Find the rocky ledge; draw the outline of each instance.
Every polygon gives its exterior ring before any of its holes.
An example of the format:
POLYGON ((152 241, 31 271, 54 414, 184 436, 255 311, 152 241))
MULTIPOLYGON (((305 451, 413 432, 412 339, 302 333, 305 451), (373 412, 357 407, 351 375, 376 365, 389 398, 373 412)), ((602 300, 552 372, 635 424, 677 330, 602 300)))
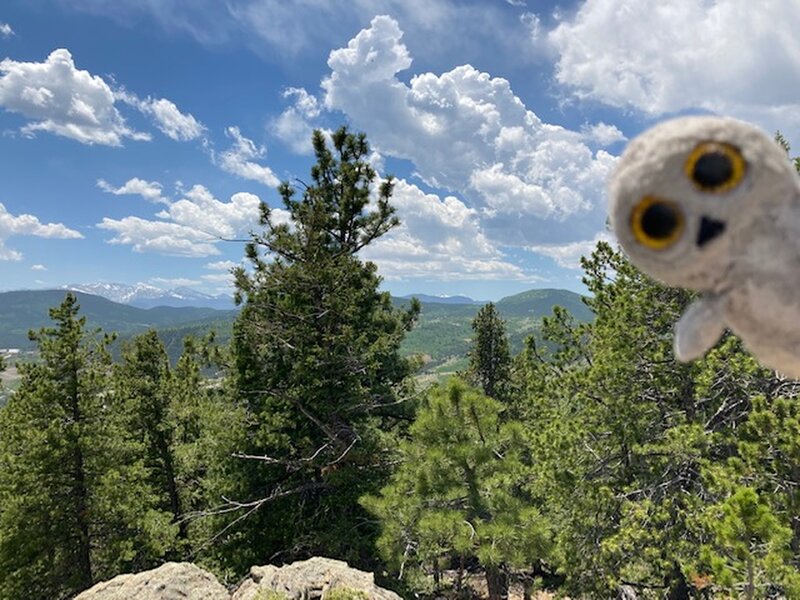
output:
POLYGON ((280 567, 270 565, 252 567, 249 575, 231 594, 213 575, 190 563, 167 563, 155 569, 135 574, 120 575, 109 581, 100 583, 78 595, 74 600, 308 600, 334 597, 340 600, 401 600, 400 596, 375 585, 373 574, 350 568, 344 561, 317 557, 280 567))

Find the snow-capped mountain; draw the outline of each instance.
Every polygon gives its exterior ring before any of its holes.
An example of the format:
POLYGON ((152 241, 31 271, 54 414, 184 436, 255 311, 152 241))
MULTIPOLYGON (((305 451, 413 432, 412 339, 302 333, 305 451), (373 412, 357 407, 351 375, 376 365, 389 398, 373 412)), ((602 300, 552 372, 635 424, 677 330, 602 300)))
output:
POLYGON ((484 304, 487 302, 472 299, 472 298, 460 295, 450 296, 443 295, 441 296, 437 296, 426 294, 410 294, 402 296, 403 299, 410 299, 414 297, 424 303, 447 304, 484 304))
POLYGON ((182 287, 166 290, 144 283, 138 283, 134 285, 115 283, 98 282, 83 284, 73 284, 62 286, 63 288, 104 297, 112 301, 142 308, 150 308, 158 306, 184 307, 188 306, 224 309, 230 309, 234 307, 232 297, 226 294, 216 295, 211 295, 186 287, 182 287))

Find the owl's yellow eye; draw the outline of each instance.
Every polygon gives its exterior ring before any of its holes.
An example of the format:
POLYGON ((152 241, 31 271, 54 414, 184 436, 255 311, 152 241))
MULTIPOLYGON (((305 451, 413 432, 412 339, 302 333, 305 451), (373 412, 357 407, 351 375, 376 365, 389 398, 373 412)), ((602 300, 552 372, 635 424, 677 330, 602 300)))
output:
POLYGON ((746 169, 746 163, 738 148, 729 144, 717 142, 705 142, 698 145, 689 156, 685 164, 685 172, 697 188, 703 191, 719 193, 727 191, 737 186, 744 177, 746 169))
POLYGON ((666 249, 679 239, 684 229, 684 217, 683 213, 676 203, 652 196, 645 196, 633 208, 630 219, 630 226, 635 238, 639 243, 648 248, 658 250, 666 249))

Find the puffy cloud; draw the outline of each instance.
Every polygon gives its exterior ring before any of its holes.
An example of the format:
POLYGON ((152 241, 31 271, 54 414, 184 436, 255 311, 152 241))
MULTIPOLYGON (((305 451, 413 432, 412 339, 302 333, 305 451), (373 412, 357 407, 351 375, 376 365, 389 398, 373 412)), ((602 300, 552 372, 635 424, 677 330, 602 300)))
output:
POLYGON ((556 79, 580 98, 589 98, 622 108, 632 107, 651 115, 694 109, 703 109, 754 120, 769 128, 796 126, 800 124, 800 103, 797 96, 800 68, 800 41, 796 34, 800 26, 800 11, 797 4, 773 0, 759 3, 757 9, 747 0, 688 0, 678 3, 652 3, 635 0, 586 0, 575 13, 549 32, 549 41, 558 53, 556 79))
POLYGON ((173 203, 156 215, 160 220, 147 220, 133 215, 119 220, 104 218, 98 226, 116 233, 109 243, 131 245, 136 252, 156 252, 169 255, 199 257, 221 254, 216 245, 221 239, 231 239, 245 234, 258 223, 260 198, 252 194, 243 192, 234 194, 228 203, 217 200, 204 186, 196 185, 185 193, 185 197, 173 203))
POLYGON ((39 264, 35 264, 31 266, 31 270, 38 271, 47 271, 47 267, 45 265, 39 264))
POLYGON ((60 223, 41 223, 37 217, 29 214, 14 215, 9 212, 4 205, 0 202, 0 261, 17 261, 22 259, 22 254, 5 246, 5 242, 9 237, 17 235, 27 235, 45 238, 72 239, 80 239, 84 236, 76 231, 71 229, 60 223))
POLYGON ((228 271, 233 268, 240 264, 233 261, 227 260, 225 261, 218 261, 205 264, 205 268, 211 270, 228 271))
POLYGON ((168 255, 193 257, 219 254, 214 238, 202 232, 175 223, 149 220, 133 216, 129 216, 119 220, 104 218, 98 227, 116 232, 115 236, 109 242, 115 244, 131 245, 136 252, 155 252, 168 255))
POLYGON ((14 31, 8 23, 0 22, 0 37, 4 38, 8 38, 14 35, 14 31))
POLYGON ((22 62, 6 59, 0 62, 0 106, 24 116, 32 121, 22 127, 23 134, 32 135, 40 130, 71 138, 83 143, 120 146, 125 138, 143 141, 152 139, 150 134, 131 130, 114 103, 120 101, 132 106, 151 118, 158 129, 170 138, 180 141, 192 140, 201 136, 206 129, 192 115, 182 113, 173 102, 166 99, 139 98, 134 94, 121 89, 114 91, 103 78, 76 68, 72 55, 67 49, 57 49, 43 62, 22 62))
POLYGON ((149 182, 136 177, 129 180, 121 186, 116 188, 103 179, 97 179, 97 186, 104 191, 117 195, 138 195, 151 202, 158 203, 169 204, 169 200, 162 195, 163 188, 159 182, 149 182))
POLYGON ((593 239, 574 242, 564 244, 542 245, 535 245, 528 248, 531 251, 551 258, 560 266, 565 268, 576 269, 580 269, 580 258, 584 256, 589 256, 594 250, 599 241, 604 241, 610 243, 614 242, 609 234, 600 231, 593 239))
POLYGON ((466 64, 440 75, 424 73, 413 76, 407 85, 396 74, 411 67, 412 59, 401 39, 403 34, 396 20, 387 16, 377 16, 343 48, 332 51, 327 62, 332 72, 323 82, 325 107, 344 111, 356 127, 369 132, 371 141, 382 153, 412 160, 420 177, 430 185, 460 193, 479 212, 487 235, 504 243, 524 246, 536 243, 552 243, 585 239, 601 228, 604 216, 603 192, 616 158, 602 150, 592 152, 583 134, 541 121, 513 92, 507 80, 490 76, 466 64))
POLYGON ((320 114, 320 110, 318 102, 316 98, 308 93, 304 88, 298 88, 290 87, 283 91, 283 98, 295 98, 294 107, 304 118, 312 118, 316 117, 320 114))
POLYGON ((432 278, 447 280, 463 278, 486 279, 511 279, 533 281, 537 279, 535 275, 506 260, 501 252, 481 231, 477 213, 452 195, 442 198, 434 194, 426 194, 416 186, 401 179, 396 181, 392 200, 402 224, 361 252, 362 256, 378 265, 382 275, 390 279, 432 278))
POLYGON ((313 128, 310 122, 320 115, 320 107, 317 99, 302 88, 289 87, 284 91, 283 98, 294 98, 292 105, 285 109, 281 114, 272 124, 272 131, 280 139, 289 145, 292 150, 299 154, 312 154, 312 148, 311 139, 313 128))
POLYGON ((201 279, 206 282, 221 284, 227 284, 231 286, 233 285, 233 277, 231 273, 215 273, 213 274, 206 274, 201 276, 201 279))
POLYGON ((205 131, 205 127, 190 114, 181 112, 174 103, 164 98, 156 99, 149 97, 145 99, 141 99, 127 91, 121 90, 116 92, 117 98, 133 106, 153 120, 157 128, 170 138, 177 141, 189 141, 201 137, 205 131))
POLYGON ((69 50, 57 49, 42 63, 15 61, 7 58, 0 62, 0 105, 8 110, 22 115, 32 121, 22 128, 23 134, 32 135, 38 131, 44 131, 71 138, 83 143, 119 146, 124 138, 147 140, 150 135, 130 129, 114 105, 115 98, 111 89, 101 77, 92 75, 87 71, 77 69, 69 50))
POLYGON ((259 164, 254 160, 263 159, 266 155, 266 147, 258 146, 251 140, 243 136, 238 127, 228 127, 225 134, 234 140, 232 147, 215 157, 215 161, 223 170, 243 178, 257 181, 268 187, 277 187, 281 182, 269 167, 259 164))
POLYGON ((608 146, 618 142, 627 141, 626 136, 614 125, 601 122, 590 126, 588 125, 581 130, 584 136, 588 141, 597 143, 602 146, 608 146))

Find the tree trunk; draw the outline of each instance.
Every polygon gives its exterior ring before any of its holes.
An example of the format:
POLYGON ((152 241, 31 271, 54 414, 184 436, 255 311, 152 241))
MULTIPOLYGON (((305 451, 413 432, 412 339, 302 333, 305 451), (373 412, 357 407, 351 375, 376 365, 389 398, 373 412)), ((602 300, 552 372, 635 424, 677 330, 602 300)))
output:
POLYGON ((80 405, 77 367, 73 367, 69 373, 68 392, 69 396, 68 400, 75 433, 72 441, 74 445, 72 453, 72 473, 73 477, 71 493, 75 502, 75 515, 77 529, 75 577, 77 585, 82 589, 90 587, 93 582, 91 560, 91 549, 88 508, 88 494, 84 459, 81 447, 81 433, 80 428, 84 425, 80 405))
POLYGON ((80 447, 76 446, 73 455, 74 482, 72 492, 75 499, 75 508, 78 532, 76 551, 77 557, 76 572, 77 580, 82 589, 90 587, 93 582, 92 576, 90 544, 90 536, 88 520, 88 496, 85 479, 84 460, 80 447))
POLYGON ((489 600, 506 600, 508 597, 508 585, 507 576, 500 567, 486 567, 486 576, 489 598, 489 600))
POLYGON ((747 563, 747 582, 745 590, 745 593, 747 600, 753 600, 755 597, 755 577, 753 561, 752 555, 748 556, 747 563))
POLYGON ((523 600, 532 600, 532 594, 533 582, 529 576, 526 573, 521 579, 522 588, 523 594, 523 600))
POLYGON ((188 539, 187 523, 182 518, 182 510, 179 493, 177 487, 174 465, 169 445, 162 432, 158 432, 156 436, 156 441, 157 451, 160 456, 164 471, 164 477, 166 484, 170 505, 170 510, 174 517, 174 521, 178 523, 179 529, 179 538, 183 540, 188 539))
POLYGON ((460 597, 462 591, 463 581, 463 577, 465 564, 465 560, 463 554, 459 558, 459 563, 455 585, 456 591, 458 596, 460 597))
POLYGON ((667 583, 669 586, 668 600, 690 600, 691 596, 689 586, 684 576, 682 571, 676 562, 673 567, 673 570, 667 583))

